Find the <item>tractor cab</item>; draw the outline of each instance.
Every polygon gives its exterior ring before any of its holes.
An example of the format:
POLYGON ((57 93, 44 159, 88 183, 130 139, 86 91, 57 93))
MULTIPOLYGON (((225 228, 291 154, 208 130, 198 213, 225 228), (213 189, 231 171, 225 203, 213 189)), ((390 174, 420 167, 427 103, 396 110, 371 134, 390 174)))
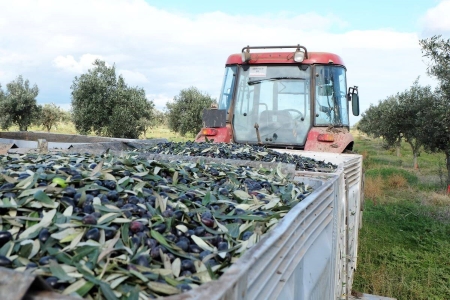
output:
POLYGON ((269 147, 301 149, 317 151, 336 152, 352 149, 353 138, 349 132, 349 104, 351 100, 353 114, 359 115, 359 101, 356 86, 347 90, 346 77, 346 69, 340 57, 330 53, 309 53, 304 46, 296 46, 268 47, 243 47, 241 55, 231 55, 226 64, 224 81, 217 109, 204 111, 204 127, 197 137, 197 142, 207 139, 216 142, 229 142, 265 145, 269 147), (250 49, 270 49, 273 48, 296 48, 295 52, 274 52, 250 53, 250 49))

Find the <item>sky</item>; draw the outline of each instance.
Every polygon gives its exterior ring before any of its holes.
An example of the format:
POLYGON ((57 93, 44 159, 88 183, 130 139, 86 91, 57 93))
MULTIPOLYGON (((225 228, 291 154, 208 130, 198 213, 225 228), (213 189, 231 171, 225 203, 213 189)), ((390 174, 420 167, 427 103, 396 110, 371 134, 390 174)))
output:
MULTIPOLYGON (((436 82, 426 74, 427 63, 422 56, 418 40, 440 34, 445 38, 450 38, 450 0, 394 0, 362 1, 358 0, 282 1, 229 0, 225 1, 131 0, 0 0, 0 83, 3 89, 10 82, 20 75, 39 87, 38 104, 53 103, 65 109, 70 109, 72 83, 75 77, 87 72, 95 59, 99 58, 116 67, 117 73, 123 76, 127 84, 144 88, 148 99, 153 100, 157 108, 163 110, 167 101, 171 101, 183 89, 193 86, 215 98, 219 97, 226 58, 233 53, 239 53, 244 46, 301 44, 311 51, 333 52, 341 56, 346 64, 348 86, 359 86, 361 112, 391 95, 409 88, 419 75, 421 84, 434 86, 436 82)), ((351 117, 351 123, 355 123, 360 117, 351 117)))

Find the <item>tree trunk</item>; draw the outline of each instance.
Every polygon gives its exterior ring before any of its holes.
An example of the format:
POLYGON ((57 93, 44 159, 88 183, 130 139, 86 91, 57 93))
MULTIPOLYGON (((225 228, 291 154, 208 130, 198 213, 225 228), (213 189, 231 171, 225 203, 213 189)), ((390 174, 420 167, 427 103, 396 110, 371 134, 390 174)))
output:
POLYGON ((399 145, 397 145, 396 148, 396 155, 397 157, 401 157, 401 152, 400 149, 401 151, 401 146, 399 145))
POLYGON ((418 165, 418 155, 415 151, 415 153, 413 153, 413 159, 414 169, 418 169, 419 168, 418 165))

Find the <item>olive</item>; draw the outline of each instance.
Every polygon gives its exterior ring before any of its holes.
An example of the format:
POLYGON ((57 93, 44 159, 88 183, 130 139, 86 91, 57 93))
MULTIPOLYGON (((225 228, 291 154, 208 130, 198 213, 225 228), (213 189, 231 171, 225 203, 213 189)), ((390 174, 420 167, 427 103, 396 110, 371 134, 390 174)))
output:
POLYGON ((130 224, 130 231, 133 233, 135 233, 143 231, 144 227, 144 226, 141 222, 137 221, 132 221, 130 224))
POLYGON ((219 242, 217 246, 217 248, 219 251, 223 251, 228 250, 228 243, 223 241, 224 242, 219 242))
POLYGON ((154 226, 153 227, 152 229, 162 234, 163 233, 165 232, 167 228, 166 224, 162 223, 154 226))
POLYGON ((15 186, 15 184, 13 183, 6 183, 1 186, 0 187, 0 191, 13 189, 15 186))
POLYGON ((87 204, 88 205, 84 205, 83 208, 83 212, 87 214, 93 214, 91 213, 95 212, 93 205, 87 204))
POLYGON ((58 284, 58 280, 60 280, 56 277, 52 276, 51 277, 47 277, 45 280, 45 281, 51 288, 56 289, 57 289, 58 284))
POLYGON ((151 238, 147 238, 146 240, 145 238, 145 244, 151 249, 157 246, 158 244, 158 243, 155 239, 151 238))
POLYGON ((164 238, 168 241, 173 242, 177 242, 178 240, 178 238, 173 234, 169 233, 165 235, 164 238))
POLYGON ((73 198, 77 192, 75 188, 71 187, 66 187, 62 192, 65 196, 73 198))
POLYGON ((117 230, 118 229, 113 227, 112 229, 105 229, 105 239, 109 239, 113 238, 116 234, 117 230))
POLYGON ((26 270, 34 268, 37 268, 38 266, 37 264, 33 262, 29 262, 26 266, 26 270))
POLYGON ((184 251, 187 252, 189 248, 189 243, 184 240, 180 240, 176 243, 176 247, 177 246, 184 251))
POLYGON ((90 214, 88 215, 86 215, 82 220, 83 224, 88 225, 96 225, 97 223, 97 219, 94 215, 90 214))
POLYGON ((199 253, 203 250, 200 247, 195 244, 191 244, 189 247, 189 252, 195 253, 199 253))
POLYGON ((44 256, 40 258, 38 262, 40 266, 41 265, 46 265, 50 263, 50 260, 54 260, 56 259, 52 256, 44 256))
POLYGON ((98 190, 91 190, 87 192, 89 193, 87 194, 94 196, 92 197, 97 197, 100 193, 100 191, 98 190))
POLYGON ((7 192, 3 194, 3 198, 16 198, 16 193, 12 192, 7 192))
POLYGON ((108 189, 111 190, 115 190, 117 185, 116 186, 116 182, 111 180, 106 180, 103 182, 103 186, 108 189))
POLYGON ((201 227, 203 226, 198 226, 200 227, 195 228, 194 232, 196 236, 200 236, 198 237, 204 236, 206 232, 205 228, 201 227))
POLYGON ((212 252, 207 250, 203 251, 199 254, 199 259, 203 261, 204 258, 209 255, 213 253, 212 252))
POLYGON ((1 255, 0 256, 0 267, 6 267, 11 265, 12 263, 12 261, 5 256, 1 255))
POLYGON ((245 231, 242 235, 242 240, 245 241, 249 239, 253 234, 253 232, 247 231, 245 231))
POLYGON ((86 239, 90 240, 99 241, 100 237, 100 232, 98 228, 91 228, 85 235, 86 239))
POLYGON ((183 283, 184 284, 179 284, 175 287, 178 289, 183 293, 184 292, 191 290, 192 288, 189 284, 183 283))
POLYGON ((40 232, 38 237, 41 242, 44 243, 47 241, 51 234, 50 233, 48 229, 47 228, 43 228, 40 232))
POLYGON ((214 223, 215 224, 213 219, 209 218, 202 218, 201 220, 204 225, 211 228, 214 227, 214 223))
POLYGON ((183 276, 188 277, 192 275, 192 272, 188 270, 185 270, 181 272, 180 275, 181 276, 183 276))
POLYGON ((119 198, 119 193, 118 195, 117 191, 109 191, 106 195, 107 198, 112 201, 117 201, 119 198))
POLYGON ((164 210, 166 211, 162 212, 162 216, 166 218, 168 218, 172 217, 174 213, 173 212, 172 210, 164 210))
POLYGON ((185 213, 181 210, 177 210, 173 212, 173 216, 174 214, 175 219, 180 220, 181 220, 184 214, 185 213))
POLYGON ((12 236, 10 232, 8 231, 0 231, 0 247, 3 247, 3 245, 10 241, 12 238, 12 236))
POLYGON ((192 272, 194 272, 196 271, 195 266, 192 260, 188 259, 185 259, 181 261, 181 270, 183 271, 188 270, 192 272))
POLYGON ((196 235, 194 230, 190 229, 185 233, 185 236, 189 238, 190 237, 193 235, 196 235))
POLYGON ((150 264, 149 263, 148 257, 143 255, 140 255, 136 260, 136 264, 144 267, 149 267, 150 264))

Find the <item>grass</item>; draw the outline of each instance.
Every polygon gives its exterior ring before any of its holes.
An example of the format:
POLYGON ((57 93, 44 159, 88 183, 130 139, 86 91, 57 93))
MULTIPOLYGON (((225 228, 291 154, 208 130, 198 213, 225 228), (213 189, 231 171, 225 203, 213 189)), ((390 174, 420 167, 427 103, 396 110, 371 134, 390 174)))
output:
MULTIPOLYGON (((194 136, 189 134, 183 137, 178 133, 172 131, 165 126, 161 126, 152 128, 147 131, 145 138, 148 139, 157 139, 164 138, 170 141, 177 142, 183 142, 190 141, 194 140, 194 136)), ((77 134, 74 124, 71 122, 61 122, 55 127, 50 130, 51 133, 56 133, 77 134)), ((32 126, 27 130, 32 131, 45 131, 44 127, 38 126, 32 126)), ((20 129, 16 126, 9 127, 9 131, 17 131, 20 129)), ((140 137, 144 139, 144 136, 140 137)))
POLYGON ((354 279, 353 290, 361 292, 408 300, 419 299, 450 299, 450 197, 444 193, 445 189, 442 165, 443 155, 422 153, 419 159, 419 170, 412 169, 412 156, 407 144, 401 146, 401 157, 397 157, 395 151, 383 149, 381 140, 373 140, 360 136, 355 143, 355 150, 363 155, 366 176, 365 185, 366 206, 363 215, 363 225, 359 236, 358 265, 354 279))

